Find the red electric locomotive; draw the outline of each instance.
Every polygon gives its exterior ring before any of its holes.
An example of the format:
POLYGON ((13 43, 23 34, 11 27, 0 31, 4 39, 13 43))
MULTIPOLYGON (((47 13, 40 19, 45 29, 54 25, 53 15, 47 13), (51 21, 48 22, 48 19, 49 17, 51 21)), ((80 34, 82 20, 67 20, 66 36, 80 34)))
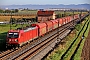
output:
POLYGON ((38 27, 30 27, 32 28, 28 28, 24 30, 10 30, 7 35, 7 46, 11 46, 16 45, 21 46, 25 43, 32 40, 33 39, 34 39, 38 37, 38 27))

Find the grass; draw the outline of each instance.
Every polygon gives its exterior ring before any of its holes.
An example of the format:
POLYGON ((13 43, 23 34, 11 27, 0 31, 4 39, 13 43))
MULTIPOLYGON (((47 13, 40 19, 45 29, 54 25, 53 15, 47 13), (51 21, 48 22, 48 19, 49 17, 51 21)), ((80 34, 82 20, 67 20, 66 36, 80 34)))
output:
MULTIPOLYGON (((79 41, 80 39, 79 37, 78 40, 77 40, 69 51, 64 58, 65 60, 69 60, 69 59, 71 55, 74 51, 75 47, 79 41)), ((65 47, 68 47, 64 50, 67 50, 67 49, 71 44, 76 37, 76 36, 68 43, 66 44, 69 45, 65 47)), ((76 35, 78 34, 80 30, 79 30, 76 35)), ((82 24, 82 26, 83 26, 83 25, 82 24)), ((64 51, 64 52, 65 52, 66 51, 64 51)))
MULTIPOLYGON (((80 28, 77 32, 77 30, 74 30, 74 34, 71 36, 70 35, 65 38, 64 41, 65 39, 68 40, 64 42, 66 42, 66 44, 64 44, 64 48, 61 48, 61 46, 56 49, 55 50, 52 54, 51 52, 51 56, 50 54, 49 57, 48 57, 44 60, 60 60, 61 57, 68 48, 75 38, 78 34, 80 30, 80 28), (74 37, 74 38, 73 39, 73 37, 74 37)), ((85 22, 83 24, 82 22, 81 28, 83 26, 85 22)), ((70 57, 68 55, 69 55, 68 53, 67 56, 65 57, 70 57)), ((69 51, 71 55, 71 52, 73 49, 70 51, 69 51)), ((77 40, 76 44, 78 42, 77 40)), ((83 44, 85 42, 81 43, 83 44)), ((76 45, 75 43, 74 47, 76 45)), ((79 26, 79 25, 78 24, 78 26, 79 26)), ((80 38, 79 37, 79 39, 80 39, 80 38)), ((80 52, 80 51, 79 50, 79 52, 80 52)), ((80 56, 79 55, 79 57, 80 57, 80 56)), ((67 59, 66 58, 66 60, 67 60, 67 59)), ((76 58, 76 60, 77 60, 77 59, 76 58)), ((81 46, 82 46, 82 45, 81 45, 81 46)))
POLYGON ((88 35, 88 33, 90 29, 90 24, 89 22, 89 27, 85 33, 84 36, 85 34, 85 38, 83 39, 79 49, 78 50, 74 57, 74 60, 80 60, 81 59, 81 55, 84 44, 85 40, 88 35))
MULTIPOLYGON (((70 58, 74 52, 77 46, 81 39, 81 35, 82 36, 84 31, 85 31, 87 24, 86 24, 84 28, 80 34, 77 39, 75 37, 76 40, 66 55, 65 54, 64 60, 70 60, 70 58)), ((88 22, 87 21, 87 23, 88 23, 88 22)))

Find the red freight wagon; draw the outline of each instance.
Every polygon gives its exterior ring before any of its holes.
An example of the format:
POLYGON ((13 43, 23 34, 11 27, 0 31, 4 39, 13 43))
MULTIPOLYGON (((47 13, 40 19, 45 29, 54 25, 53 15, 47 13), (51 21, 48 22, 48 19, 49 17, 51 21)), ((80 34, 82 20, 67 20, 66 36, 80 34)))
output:
POLYGON ((70 17, 70 21, 74 20, 73 19, 73 17, 72 16, 68 16, 70 17))
POLYGON ((68 22, 70 22, 70 17, 68 17, 68 22))
POLYGON ((52 22, 53 28, 53 29, 58 28, 58 23, 54 20, 49 20, 52 22))
POLYGON ((63 19, 63 24, 66 24, 66 19, 65 18, 61 18, 63 19))
POLYGON ((54 28, 53 27, 52 22, 51 21, 47 21, 45 22, 47 27, 46 29, 48 33, 50 31, 54 28))
POLYGON ((68 23, 68 18, 66 17, 64 17, 66 23, 68 23))
POLYGON ((58 21, 59 20, 55 19, 56 25, 56 29, 58 26, 58 21))
POLYGON ((37 34, 40 36, 44 35, 47 31, 46 30, 46 24, 44 23, 35 23, 37 24, 32 24, 32 26, 37 26, 38 28, 39 33, 37 34))
POLYGON ((37 38, 38 36, 38 27, 33 27, 29 28, 25 30, 11 30, 8 32, 7 39, 7 43, 10 45, 20 45, 20 46, 25 43, 32 40, 33 39, 37 38))
POLYGON ((75 16, 76 19, 80 17, 79 16, 78 14, 76 15, 75 16))
POLYGON ((79 17, 76 15, 74 15, 74 19, 77 19, 79 17))
POLYGON ((59 20, 59 25, 60 27, 63 23, 63 19, 61 17, 59 20))

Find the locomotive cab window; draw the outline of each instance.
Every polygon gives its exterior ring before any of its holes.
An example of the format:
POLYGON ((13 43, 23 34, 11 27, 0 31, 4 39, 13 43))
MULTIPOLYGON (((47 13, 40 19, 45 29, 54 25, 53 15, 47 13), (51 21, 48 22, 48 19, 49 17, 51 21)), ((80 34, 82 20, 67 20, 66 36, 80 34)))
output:
POLYGON ((10 32, 8 35, 8 38, 18 38, 19 37, 19 33, 14 32, 10 32))

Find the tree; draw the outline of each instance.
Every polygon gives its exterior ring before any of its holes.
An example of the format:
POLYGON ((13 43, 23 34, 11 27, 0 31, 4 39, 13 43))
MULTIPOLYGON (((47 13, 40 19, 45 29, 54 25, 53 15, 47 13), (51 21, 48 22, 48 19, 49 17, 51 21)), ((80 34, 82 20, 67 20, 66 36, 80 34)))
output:
POLYGON ((11 13, 11 10, 5 10, 5 13, 11 13))
POLYGON ((61 18, 62 17, 61 14, 57 14, 57 18, 61 18))
POLYGON ((0 9, 0 13, 4 12, 2 11, 4 10, 0 9))
POLYGON ((15 9, 15 13, 19 11, 18 9, 15 9))

